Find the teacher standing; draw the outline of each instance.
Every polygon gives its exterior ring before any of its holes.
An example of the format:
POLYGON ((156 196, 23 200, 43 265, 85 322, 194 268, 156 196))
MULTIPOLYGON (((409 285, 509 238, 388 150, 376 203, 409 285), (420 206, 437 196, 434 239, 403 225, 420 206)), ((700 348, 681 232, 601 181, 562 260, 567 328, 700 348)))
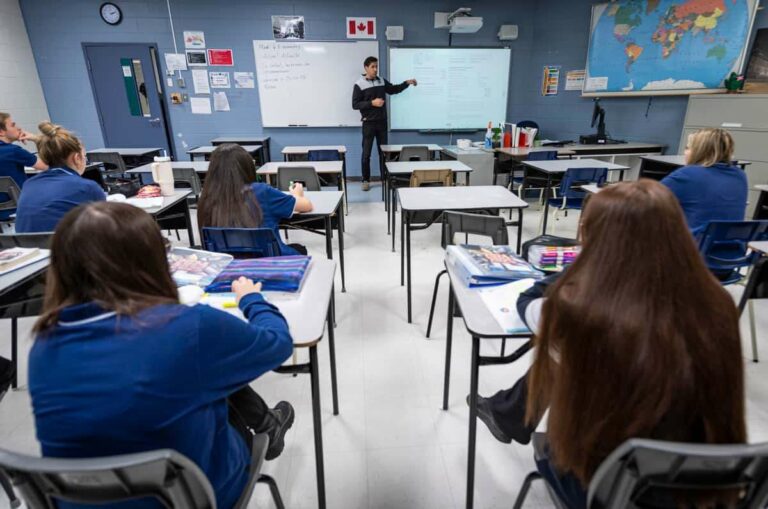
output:
POLYGON ((362 191, 368 191, 370 187, 370 159, 374 138, 377 144, 381 166, 383 167, 383 155, 381 151, 381 144, 387 144, 387 111, 385 105, 385 94, 399 94, 410 85, 417 85, 416 79, 410 79, 398 85, 393 85, 386 80, 378 76, 378 59, 372 56, 365 59, 364 64, 365 74, 354 84, 352 102, 353 109, 360 111, 362 118, 363 147, 362 158, 362 191))

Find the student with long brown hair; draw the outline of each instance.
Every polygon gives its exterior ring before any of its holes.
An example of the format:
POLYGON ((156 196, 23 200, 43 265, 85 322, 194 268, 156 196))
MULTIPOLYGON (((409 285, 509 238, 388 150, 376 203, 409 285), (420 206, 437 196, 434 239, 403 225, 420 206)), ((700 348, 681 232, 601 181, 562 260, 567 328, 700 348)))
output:
POLYGON ((169 272, 164 242, 159 228, 149 214, 131 205, 103 202, 79 206, 64 217, 54 233, 43 313, 33 329, 37 336, 29 358, 29 385, 38 436, 45 457, 97 457, 166 448, 177 450, 197 463, 211 482, 219 507, 233 507, 245 485, 249 470, 252 432, 266 432, 270 438, 267 460, 281 453, 285 433, 293 421, 294 409, 285 401, 270 410, 248 384, 264 373, 279 366, 291 353, 293 344, 286 321, 277 308, 266 302, 259 292, 261 286, 243 277, 231 285, 247 322, 205 305, 186 306, 179 304, 177 290, 169 272))
POLYGON ((225 144, 216 148, 212 154, 204 185, 198 205, 198 223, 200 227, 244 228, 268 228, 273 230, 280 246, 282 255, 306 254, 306 247, 297 244, 285 245, 280 237, 279 228, 280 219, 289 219, 295 212, 309 212, 313 208, 311 201, 305 197, 302 185, 298 183, 286 194, 266 184, 256 182, 255 165, 251 155, 241 146, 233 144, 225 144))
POLYGON ((533 301, 529 294, 520 310, 535 332, 535 357, 528 381, 527 419, 533 426, 548 407, 547 431, 550 457, 539 463, 538 468, 571 507, 585 507, 587 486, 600 462, 629 437, 700 443, 745 443, 744 380, 737 310, 732 298, 711 275, 698 252, 674 195, 664 186, 650 179, 614 185, 591 197, 582 214, 580 232, 583 248, 575 263, 533 301))

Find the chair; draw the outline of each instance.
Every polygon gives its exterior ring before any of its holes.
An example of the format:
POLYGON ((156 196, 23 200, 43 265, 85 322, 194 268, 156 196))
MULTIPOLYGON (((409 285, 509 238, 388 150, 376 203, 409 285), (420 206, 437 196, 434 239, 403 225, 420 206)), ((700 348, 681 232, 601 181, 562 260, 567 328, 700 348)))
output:
MULTIPOLYGON (((10 177, 6 176, 2 176, 0 179, 0 197, 4 196, 8 197, 4 201, 0 201, 0 212, 5 211, 14 211, 17 207, 19 197, 21 192, 19 187, 15 181, 10 177)), ((14 220, 9 218, 8 220, 4 220, 1 222, 13 222, 14 220)))
POLYGON ((498 156, 494 158, 493 169, 493 185, 497 185, 497 177, 500 175, 507 175, 509 184, 509 177, 515 169, 519 168, 519 164, 516 160, 512 159, 500 160, 498 156))
MULTIPOLYGON (((548 205, 556 207, 554 217, 557 221, 557 212, 562 210, 566 211, 570 209, 581 209, 584 201, 589 194, 580 187, 587 184, 592 184, 603 185, 607 178, 607 168, 569 168, 561 181, 559 191, 560 197, 548 199, 548 205)), ((539 229, 541 229, 546 212, 541 215, 539 229)))
POLYGON ((237 258, 256 258, 281 256, 279 243, 273 231, 268 228, 223 228, 203 227, 202 232, 202 241, 203 249, 210 251, 229 254, 237 258))
MULTIPOLYGON (((692 444, 643 439, 630 439, 618 447, 600 464, 589 485, 586 508, 660 509, 690 507, 710 507, 730 507, 744 509, 764 508, 768 502, 768 444, 692 444)), ((521 508, 532 482, 542 476, 537 472, 532 472, 526 477, 513 508, 521 508)), ((534 455, 537 460, 546 457, 546 435, 536 432, 533 436, 534 455)), ((558 499, 551 487, 547 484, 548 491, 557 508, 566 507, 563 501, 558 499)))
MULTIPOLYGON (((309 150, 307 154, 307 161, 337 161, 341 159, 340 154, 338 150, 326 149, 318 149, 314 150, 309 150)), ((329 185, 336 185, 338 184, 337 180, 340 176, 332 174, 319 177, 322 183, 329 185)))
MULTIPOLYGON (((457 233, 480 235, 492 238, 493 245, 507 245, 509 242, 506 224, 503 217, 450 211, 444 211, 443 216, 443 224, 442 247, 455 244, 454 238, 457 233)), ((441 277, 448 272, 444 269, 437 276, 435 280, 426 336, 430 337, 438 289, 441 277)))
MULTIPOLYGON (((518 194, 521 199, 524 199, 524 192, 526 188, 533 187, 539 187, 541 190, 539 200, 542 200, 547 183, 547 179, 540 177, 533 177, 515 176, 513 171, 510 175, 510 185, 518 184, 518 194)), ((526 160, 531 161, 545 161, 558 159, 558 152, 555 150, 535 150, 528 153, 526 160)), ((523 165, 519 164, 514 170, 518 171, 523 170, 523 165)), ((551 184, 557 184, 553 177, 551 184)))
POLYGON ((288 191, 290 188, 290 183, 300 181, 304 183, 304 188, 308 191, 321 191, 321 186, 319 178, 314 167, 310 166, 303 167, 279 166, 277 170, 277 188, 283 191, 288 191))
POLYGON ((453 177, 453 172, 449 169, 432 169, 428 170, 414 170, 411 175, 409 183, 410 187, 421 187, 444 186, 453 186, 454 182, 453 177))
POLYGON ((515 125, 519 128, 533 128, 539 130, 539 126, 535 121, 527 120, 522 120, 524 121, 520 121, 515 125))
POLYGON ((196 171, 192 168, 172 168, 175 187, 180 187, 175 184, 181 183, 185 185, 181 187, 186 187, 191 189, 195 200, 198 199, 202 189, 202 186, 200 178, 196 171))
POLYGON ((89 152, 87 155, 88 161, 92 163, 102 163, 108 175, 112 176, 118 174, 124 174, 128 171, 124 160, 118 152, 89 152))
POLYGON ((399 161, 428 161, 431 159, 431 155, 428 146, 404 146, 401 150, 399 158, 399 161))
MULTIPOLYGON (((105 504, 129 500, 153 498, 161 502, 164 506, 177 509, 212 509, 216 507, 215 494, 206 476, 196 464, 178 452, 168 449, 100 458, 74 459, 38 458, 0 450, 0 477, 7 476, 30 508, 41 509, 53 509, 57 507, 56 500, 63 500, 83 504, 105 504)), ((254 435, 248 481, 236 505, 235 509, 246 509, 256 483, 268 484, 276 506, 280 509, 284 507, 275 481, 270 477, 260 473, 268 443, 267 434, 254 435)))

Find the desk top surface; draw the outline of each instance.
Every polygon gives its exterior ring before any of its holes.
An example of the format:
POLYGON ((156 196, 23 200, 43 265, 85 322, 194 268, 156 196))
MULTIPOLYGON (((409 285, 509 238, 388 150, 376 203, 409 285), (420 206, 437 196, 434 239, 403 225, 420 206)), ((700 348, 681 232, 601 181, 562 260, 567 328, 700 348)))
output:
POLYGON ((401 152, 403 147, 414 146, 426 146, 429 151, 439 151, 443 148, 439 145, 435 144, 425 144, 389 144, 381 145, 381 150, 384 152, 397 153, 401 152))
POLYGON ((263 175, 266 174, 271 175, 277 173, 279 167, 313 167, 317 173, 342 173, 343 162, 339 160, 337 161, 308 161, 274 162, 269 162, 263 165, 257 170, 257 174, 263 175))
POLYGON ((747 245, 752 249, 756 251, 759 251, 765 254, 768 254, 768 241, 756 241, 748 243, 750 244, 747 245))
POLYGON ((595 159, 583 158, 585 159, 572 159, 541 161, 520 161, 525 165, 546 173, 565 173, 570 168, 605 168, 610 171, 619 170, 628 170, 629 167, 595 159))
POLYGON ((764 192, 768 192, 768 185, 756 185, 753 187, 757 190, 764 192))
MULTIPOLYGON (((198 173, 204 173, 208 171, 209 161, 173 161, 171 164, 172 168, 192 168, 198 173)), ((152 169, 152 163, 148 163, 127 171, 128 174, 145 173, 151 173, 152 169)))
POLYGON ((465 210, 495 208, 507 209, 512 208, 527 208, 528 204, 506 188, 501 186, 451 186, 449 187, 434 187, 400 188, 397 191, 402 208, 409 211, 432 210, 465 210))
POLYGON ((309 212, 294 214, 292 218, 298 218, 306 216, 327 216, 333 214, 337 209, 341 203, 344 194, 343 191, 305 191, 304 196, 311 201, 313 205, 313 210, 309 212))
POLYGON ((99 148, 101 149, 88 150, 87 153, 110 153, 117 152, 120 156, 124 157, 128 156, 131 157, 137 157, 144 156, 161 151, 161 148, 99 148))
POLYGON ((603 188, 602 188, 595 184, 590 184, 586 185, 580 186, 582 189, 590 193, 595 194, 600 192, 603 188))
POLYGON ((577 153, 569 148, 561 147, 551 147, 544 147, 522 148, 497 148, 493 151, 516 158, 527 157, 531 152, 552 151, 557 151, 558 156, 567 156, 574 155, 577 153))
POLYGON ((233 144, 247 143, 260 144, 271 139, 269 136, 221 136, 211 140, 211 143, 214 144, 235 143, 233 144))
POLYGON ((568 144, 563 147, 576 153, 587 152, 593 153, 600 152, 608 154, 613 152, 618 153, 622 152, 627 153, 649 153, 662 151, 666 146, 662 144, 652 143, 629 142, 625 143, 603 144, 568 144))
MULTIPOLYGON (((50 263, 50 257, 45 258, 0 276, 0 294, 4 293, 7 290, 13 288, 45 271, 50 263)), ((49 250, 40 250, 44 252, 49 250)))
POLYGON ((294 155, 307 154, 311 150, 334 150, 340 153, 345 153, 347 149, 345 145, 312 145, 310 146, 288 146, 284 147, 281 153, 288 155, 294 155))
POLYGON ((473 168, 458 160, 436 160, 432 161, 415 161, 393 162, 386 162, 387 171, 392 174, 410 174, 417 170, 438 170, 447 169, 456 172, 472 172, 473 168))
POLYGON ((191 190, 176 190, 172 196, 163 197, 163 203, 161 206, 144 209, 145 211, 153 216, 156 216, 163 212, 172 206, 180 202, 185 199, 191 194, 191 190))
MULTIPOLYGON (((210 154, 218 147, 210 145, 208 146, 200 146, 193 149, 187 150, 186 154, 210 154)), ((250 153, 255 152, 261 149, 263 147, 260 145, 241 145, 243 149, 250 153)))

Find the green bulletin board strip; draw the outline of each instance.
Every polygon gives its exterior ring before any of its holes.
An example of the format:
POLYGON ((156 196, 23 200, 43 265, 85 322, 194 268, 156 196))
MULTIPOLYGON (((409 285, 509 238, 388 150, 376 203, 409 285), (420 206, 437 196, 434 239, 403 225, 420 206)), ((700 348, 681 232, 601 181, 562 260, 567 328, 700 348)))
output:
POLYGON ((122 67, 121 71, 123 75, 130 112, 132 116, 141 116, 141 111, 135 79, 131 58, 122 58, 120 62, 122 67))

